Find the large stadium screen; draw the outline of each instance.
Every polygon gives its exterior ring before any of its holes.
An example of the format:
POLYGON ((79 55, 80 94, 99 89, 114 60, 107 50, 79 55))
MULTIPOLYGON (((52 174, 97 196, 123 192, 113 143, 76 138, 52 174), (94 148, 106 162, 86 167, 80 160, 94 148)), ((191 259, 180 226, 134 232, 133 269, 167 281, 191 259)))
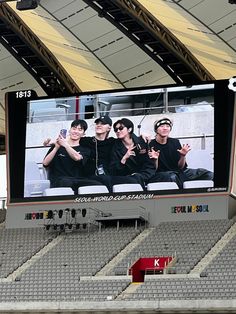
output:
POLYGON ((228 81, 222 80, 188 86, 168 85, 132 89, 91 92, 57 98, 38 97, 33 90, 7 93, 6 98, 9 183, 9 203, 83 199, 96 200, 99 194, 109 200, 131 199, 138 195, 154 198, 163 195, 203 193, 227 191, 228 189, 234 102, 234 93, 228 89, 228 81))

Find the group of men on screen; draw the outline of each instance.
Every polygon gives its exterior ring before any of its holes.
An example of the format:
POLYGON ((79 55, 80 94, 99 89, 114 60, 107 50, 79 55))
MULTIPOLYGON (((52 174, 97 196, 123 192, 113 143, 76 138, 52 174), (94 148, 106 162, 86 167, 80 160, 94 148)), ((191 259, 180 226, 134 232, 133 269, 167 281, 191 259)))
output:
POLYGON ((154 123, 155 138, 151 140, 142 136, 138 137, 133 133, 134 129, 134 125, 132 121, 126 118, 119 119, 112 125, 112 121, 110 117, 106 115, 100 117, 95 120, 95 136, 89 137, 84 135, 88 127, 86 121, 82 120, 74 120, 71 124, 68 136, 64 138, 60 133, 54 144, 53 142, 43 161, 43 165, 49 169, 49 176, 51 187, 71 187, 76 195, 78 192, 78 187, 92 185, 106 185, 111 194, 113 185, 125 183, 139 183, 145 191, 146 184, 153 182, 176 182, 179 188, 183 188, 183 182, 190 180, 213 180, 213 173, 209 170, 200 168, 196 169, 188 169, 186 161, 186 156, 191 149, 188 144, 181 145, 179 140, 174 138, 169 137, 173 124, 169 118, 162 118, 154 123), (112 126, 117 138, 109 137, 109 133, 112 126))

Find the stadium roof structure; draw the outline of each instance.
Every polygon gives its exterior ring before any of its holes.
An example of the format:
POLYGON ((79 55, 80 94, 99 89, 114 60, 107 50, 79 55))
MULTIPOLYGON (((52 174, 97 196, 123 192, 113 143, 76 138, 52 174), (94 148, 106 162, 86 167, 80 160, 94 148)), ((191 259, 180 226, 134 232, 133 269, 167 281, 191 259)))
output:
POLYGON ((22 11, 16 10, 16 1, 0 4, 0 134, 5 134, 4 94, 9 91, 27 89, 35 89, 39 96, 48 95, 54 95, 59 96, 64 93, 77 93, 83 91, 104 90, 175 83, 183 83, 190 84, 195 82, 218 79, 226 79, 236 75, 236 5, 230 4, 228 0, 81 0, 41 0, 37 8, 33 10, 22 11))

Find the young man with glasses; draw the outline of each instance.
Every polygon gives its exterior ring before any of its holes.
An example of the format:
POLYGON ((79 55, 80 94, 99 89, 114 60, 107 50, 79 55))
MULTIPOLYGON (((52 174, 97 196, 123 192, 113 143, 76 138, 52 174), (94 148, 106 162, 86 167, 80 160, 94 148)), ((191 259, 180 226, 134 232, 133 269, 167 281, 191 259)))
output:
POLYGON ((81 140, 81 144, 87 147, 91 150, 91 156, 87 165, 86 170, 87 177, 93 180, 97 180, 108 188, 109 192, 112 192, 112 186, 110 174, 110 169, 111 153, 115 140, 113 137, 109 137, 109 133, 111 129, 112 123, 111 118, 107 115, 98 117, 94 122, 95 124, 95 136, 89 137, 83 137, 81 140))
POLYGON ((145 185, 148 180, 155 174, 155 169, 153 161, 148 157, 148 144, 144 141, 142 137, 137 137, 134 133, 133 135, 134 126, 132 121, 126 118, 122 118, 114 123, 113 127, 115 134, 116 132, 117 139, 114 144, 111 156, 111 162, 110 167, 112 176, 112 181, 113 185, 115 184, 130 183, 139 183, 145 190, 145 185))

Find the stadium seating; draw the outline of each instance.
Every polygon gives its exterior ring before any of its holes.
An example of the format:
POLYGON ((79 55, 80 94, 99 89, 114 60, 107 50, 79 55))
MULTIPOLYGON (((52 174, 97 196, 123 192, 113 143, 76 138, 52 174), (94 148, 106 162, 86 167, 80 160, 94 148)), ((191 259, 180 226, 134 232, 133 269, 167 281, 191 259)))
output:
POLYGON ((204 302, 208 300, 232 300, 236 298, 235 283, 236 273, 235 262, 236 228, 234 219, 229 220, 212 220, 168 222, 162 223, 155 227, 137 230, 128 226, 121 226, 118 231, 113 227, 107 227, 99 231, 95 227, 91 232, 81 229, 76 232, 64 234, 52 232, 48 232, 42 228, 24 229, 0 229, 0 305, 7 302, 25 302, 25 307, 28 302, 73 302, 77 301, 86 302, 94 301, 101 302, 114 300, 120 307, 120 301, 135 301, 137 306, 139 301, 182 301, 186 302, 196 300, 204 302), (127 269, 135 259, 141 256, 162 256, 176 253, 177 261, 172 273, 164 275, 155 275, 146 276, 144 283, 132 285, 130 276, 127 276, 127 269), (197 276, 191 272, 198 263, 226 233, 232 229, 231 236, 226 245, 222 246, 217 254, 197 276), (111 270, 101 276, 100 271, 109 264, 111 270))
POLYGON ((28 160, 27 160, 25 164, 25 177, 24 196, 27 197, 33 197, 42 196, 45 189, 49 188, 50 186, 50 181, 47 179, 43 179, 41 176, 39 168, 36 162, 28 160))

